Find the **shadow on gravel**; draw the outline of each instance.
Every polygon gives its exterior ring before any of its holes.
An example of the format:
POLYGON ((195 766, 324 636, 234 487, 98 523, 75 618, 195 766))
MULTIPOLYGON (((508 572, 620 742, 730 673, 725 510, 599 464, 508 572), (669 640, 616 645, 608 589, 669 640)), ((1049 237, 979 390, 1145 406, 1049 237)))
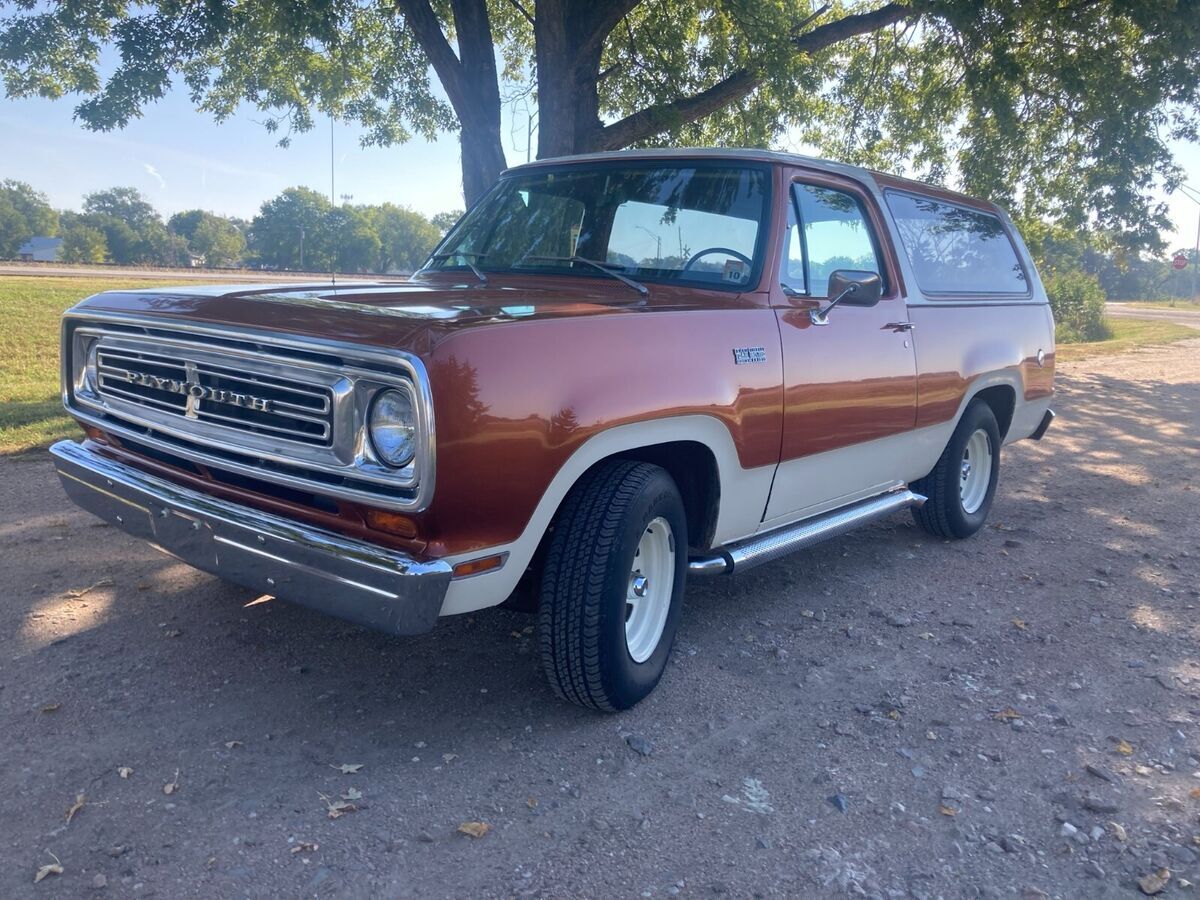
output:
POLYGON ((701 893, 960 895, 967 886, 1035 884, 1065 896, 1105 896, 1167 860, 1176 878, 1200 876, 1192 844, 1200 675, 1195 652, 1200 384, 1150 384, 1084 374, 1062 385, 1060 418, 1043 443, 1009 447, 990 526, 969 542, 929 539, 903 515, 734 579, 693 579, 673 660, 656 694, 628 715, 603 717, 555 701, 538 670, 535 618, 498 609, 448 620, 426 637, 396 639, 242 591, 186 568, 68 508, 44 466, 10 463, 2 476, 34 485, 3 494, 23 507, 0 511, 0 549, 9 571, 0 611, 10 622, 0 655, 0 723, 10 764, 0 776, 6 808, 0 839, 24 868, 0 873, 0 896, 22 896, 48 849, 68 866, 60 885, 77 894, 99 873, 127 892, 139 882, 166 896, 215 896, 274 890, 286 893, 564 893, 565 884, 585 885, 580 896, 661 894, 681 880, 701 893), (331 820, 326 807, 352 787, 362 794, 354 813, 331 820), (463 821, 487 821, 495 831, 479 843, 454 833, 463 821), (296 840, 321 844, 310 867, 289 852, 296 840), (65 813, 78 792, 93 800, 66 826, 65 813), (649 739, 647 757, 624 743, 630 731, 649 739), (330 767, 362 763, 357 777, 330 767))

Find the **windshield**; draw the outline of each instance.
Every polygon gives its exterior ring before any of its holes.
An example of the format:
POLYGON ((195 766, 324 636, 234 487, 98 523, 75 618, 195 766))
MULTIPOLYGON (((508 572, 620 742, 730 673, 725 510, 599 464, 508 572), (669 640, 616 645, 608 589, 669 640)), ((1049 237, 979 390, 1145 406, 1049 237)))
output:
POLYGON ((623 163, 520 171, 501 180, 478 205, 471 209, 439 246, 422 271, 474 268, 480 272, 518 272, 605 277, 595 264, 640 282, 688 283, 716 289, 743 290, 751 285, 759 270, 769 198, 769 169, 743 165, 623 163))

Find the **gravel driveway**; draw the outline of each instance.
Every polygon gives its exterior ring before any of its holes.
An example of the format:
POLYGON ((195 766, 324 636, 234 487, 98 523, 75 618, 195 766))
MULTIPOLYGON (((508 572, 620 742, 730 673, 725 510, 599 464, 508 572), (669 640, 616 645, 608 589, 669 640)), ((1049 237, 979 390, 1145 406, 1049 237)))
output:
POLYGON ((694 580, 673 662, 656 694, 629 714, 602 717, 554 701, 538 672, 531 618, 502 610, 451 620, 422 638, 394 639, 252 595, 179 565, 69 506, 45 461, 0 460, 0 550, 4 627, 0 655, 0 896, 701 897, 1125 897, 1169 876, 1163 896, 1190 896, 1200 876, 1200 671, 1195 610, 1200 601, 1200 340, 1063 367, 1056 423, 1045 440, 1008 449, 990 527, 966 543, 932 541, 902 516, 732 580, 694 580))

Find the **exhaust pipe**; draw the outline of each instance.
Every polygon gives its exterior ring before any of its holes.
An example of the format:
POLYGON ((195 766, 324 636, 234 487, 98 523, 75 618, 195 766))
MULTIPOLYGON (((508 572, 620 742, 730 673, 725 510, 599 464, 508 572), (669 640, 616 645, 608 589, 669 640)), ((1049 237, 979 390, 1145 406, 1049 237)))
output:
POLYGON ((923 506, 927 498, 908 489, 902 489, 873 498, 721 548, 715 554, 689 558, 688 569, 690 575, 731 574, 773 561, 798 550, 804 549, 906 508, 923 506))

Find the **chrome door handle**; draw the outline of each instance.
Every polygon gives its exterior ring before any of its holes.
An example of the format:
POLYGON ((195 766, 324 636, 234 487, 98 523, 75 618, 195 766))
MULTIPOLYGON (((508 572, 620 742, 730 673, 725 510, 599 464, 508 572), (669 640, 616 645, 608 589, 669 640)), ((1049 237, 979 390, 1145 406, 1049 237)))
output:
POLYGON ((903 322, 893 322, 887 323, 884 327, 888 328, 896 332, 909 332, 915 329, 915 323, 905 321, 903 322))

